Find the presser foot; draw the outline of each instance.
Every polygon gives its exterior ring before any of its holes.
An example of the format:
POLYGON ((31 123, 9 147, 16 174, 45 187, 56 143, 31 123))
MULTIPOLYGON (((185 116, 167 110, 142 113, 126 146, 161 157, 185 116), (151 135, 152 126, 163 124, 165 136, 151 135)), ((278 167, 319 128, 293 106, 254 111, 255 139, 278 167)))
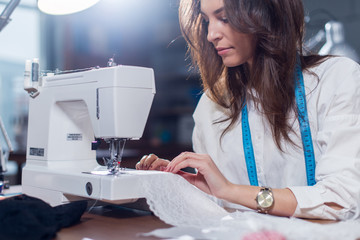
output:
POLYGON ((120 166, 121 162, 118 161, 113 159, 107 158, 104 157, 103 160, 106 167, 107 165, 107 169, 109 173, 109 175, 115 175, 119 173, 120 171, 124 171, 126 169, 120 166))
POLYGON ((113 170, 109 170, 109 175, 114 175, 125 174, 125 168, 121 167, 119 167, 113 170))

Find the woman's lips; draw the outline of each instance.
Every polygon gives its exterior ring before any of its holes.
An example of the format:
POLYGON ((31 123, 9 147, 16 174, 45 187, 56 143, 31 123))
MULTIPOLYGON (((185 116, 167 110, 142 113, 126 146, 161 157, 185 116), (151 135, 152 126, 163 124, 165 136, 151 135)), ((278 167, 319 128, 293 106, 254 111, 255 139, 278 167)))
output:
POLYGON ((226 54, 230 51, 231 48, 226 48, 218 47, 220 48, 216 48, 218 55, 222 56, 226 54))

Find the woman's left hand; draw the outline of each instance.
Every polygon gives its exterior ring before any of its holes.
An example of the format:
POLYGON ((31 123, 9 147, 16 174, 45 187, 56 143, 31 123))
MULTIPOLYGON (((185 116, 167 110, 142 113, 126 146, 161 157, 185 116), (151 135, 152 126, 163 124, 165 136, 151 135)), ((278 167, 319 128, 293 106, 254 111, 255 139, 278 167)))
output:
POLYGON ((191 152, 183 152, 172 160, 168 165, 164 171, 176 173, 182 176, 188 181, 203 191, 207 193, 215 196, 222 199, 224 195, 232 185, 223 175, 219 170, 209 155, 203 154, 199 154, 191 152), (187 173, 180 170, 186 167, 190 167, 195 168, 198 170, 197 174, 187 173))

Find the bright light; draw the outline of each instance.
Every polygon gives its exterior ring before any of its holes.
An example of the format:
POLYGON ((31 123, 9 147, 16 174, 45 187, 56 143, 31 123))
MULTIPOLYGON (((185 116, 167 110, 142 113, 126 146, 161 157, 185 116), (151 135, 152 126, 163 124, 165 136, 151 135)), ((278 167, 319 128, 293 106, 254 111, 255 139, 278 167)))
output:
POLYGON ((38 0, 38 8, 43 12, 49 14, 56 15, 60 15, 69 14, 81 11, 86 9, 92 6, 98 2, 100 0, 38 0))

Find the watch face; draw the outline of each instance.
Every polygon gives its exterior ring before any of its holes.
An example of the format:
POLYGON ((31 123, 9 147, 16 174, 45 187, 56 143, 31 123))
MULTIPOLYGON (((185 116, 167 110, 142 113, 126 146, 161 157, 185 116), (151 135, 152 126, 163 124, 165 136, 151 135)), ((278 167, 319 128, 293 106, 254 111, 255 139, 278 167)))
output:
POLYGON ((265 209, 271 207, 273 203, 273 198, 269 192, 267 191, 263 191, 262 193, 258 195, 258 202, 261 207, 265 209))

